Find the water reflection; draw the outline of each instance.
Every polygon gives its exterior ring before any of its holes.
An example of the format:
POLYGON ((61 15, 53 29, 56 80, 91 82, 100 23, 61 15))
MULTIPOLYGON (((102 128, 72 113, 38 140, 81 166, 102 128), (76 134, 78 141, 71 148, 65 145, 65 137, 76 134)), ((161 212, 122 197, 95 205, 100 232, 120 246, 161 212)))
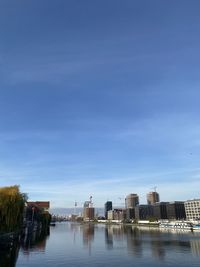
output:
POLYGON ((111 226, 107 226, 106 228, 105 226, 105 240, 106 246, 108 250, 113 249, 113 233, 112 228, 111 226))
POLYGON ((98 266, 131 266, 132 262, 137 266, 164 266, 173 266, 176 261, 176 267, 180 267, 197 266, 200 255, 200 233, 170 232, 159 231, 159 229, 139 228, 130 226, 116 225, 101 225, 89 223, 80 224, 78 223, 57 224, 56 227, 51 229, 51 235, 40 233, 35 233, 31 236, 25 237, 21 243, 21 250, 18 257, 19 246, 14 249, 16 250, 8 251, 2 256, 0 252, 0 267, 15 267, 15 263, 18 256, 17 267, 27 266, 26 267, 40 266, 40 261, 44 262, 43 267, 64 266, 81 266, 85 267, 98 266))
POLYGON ((191 253, 195 256, 200 256, 200 233, 195 236, 193 233, 183 232, 177 232, 161 231, 158 229, 150 229, 146 227, 135 227, 119 225, 97 225, 90 223, 86 224, 78 225, 73 226, 74 234, 79 230, 82 235, 82 238, 84 247, 88 248, 89 254, 90 256, 92 252, 92 246, 103 241, 105 242, 105 250, 114 250, 122 248, 126 251, 129 256, 139 259, 146 257, 147 253, 153 259, 160 262, 164 263, 168 254, 176 252, 180 254, 185 253, 191 253), (104 233, 104 239, 101 233, 103 229, 104 233))
POLYGON ((47 239, 50 233, 49 228, 47 228, 46 231, 35 231, 24 236, 21 240, 21 249, 23 252, 23 253, 28 255, 30 252, 31 251, 36 251, 42 253, 44 253, 45 252, 46 244, 47 239))
POLYGON ((1 247, 0 250, 0 266, 3 267, 15 267, 18 256, 19 249, 19 245, 20 244, 16 243, 10 248, 5 248, 5 249, 1 247))
POLYGON ((164 261, 165 259, 166 252, 164 248, 164 244, 160 241, 152 241, 151 243, 152 253, 152 257, 158 259, 160 261, 164 261))
POLYGON ((164 263, 167 252, 171 251, 173 253, 174 251, 182 253, 191 251, 193 255, 200 256, 200 234, 194 239, 193 233, 179 232, 162 232, 157 229, 142 228, 132 227, 125 227, 117 225, 109 225, 105 227, 105 241, 107 249, 112 249, 122 240, 126 240, 127 244, 127 249, 128 255, 133 256, 139 258, 143 257, 143 255, 148 249, 152 251, 151 252, 152 257, 164 263))
POLYGON ((10 246, 6 248, 7 247, 1 247, 0 250, 0 267, 15 267, 17 260, 19 252, 20 247, 21 245, 21 250, 24 254, 25 255, 29 255, 30 251, 38 251, 43 253, 45 252, 46 242, 47 238, 49 234, 49 229, 46 229, 48 230, 44 232, 38 231, 24 235, 19 242, 19 240, 15 240, 13 244, 10 246))
POLYGON ((89 246, 92 242, 94 239, 94 224, 86 224, 85 226, 84 224, 83 231, 83 241, 84 245, 89 246))
POLYGON ((140 260, 147 256, 153 259, 157 262, 167 262, 169 253, 181 255, 182 253, 191 254, 195 256, 200 256, 200 233, 195 236, 193 233, 185 232, 177 232, 161 231, 157 228, 148 228, 109 224, 110 225, 104 225, 88 223, 81 224, 75 223, 69 223, 67 226, 71 235, 74 246, 80 247, 80 240, 82 240, 83 248, 87 248, 90 256, 96 252, 96 246, 105 243, 105 250, 115 251, 117 250, 126 252, 127 255, 136 259, 140 260))
POLYGON ((83 243, 86 248, 88 248, 89 253, 90 257, 92 253, 92 243, 94 240, 94 232, 95 234, 94 224, 88 223, 87 225, 86 223, 82 229, 83 237, 83 243))
POLYGON ((200 239, 194 239, 190 241, 191 249, 193 255, 196 256, 200 256, 200 239))
MULTIPOLYGON (((105 242, 106 250, 114 250, 122 247, 122 248, 126 250, 128 255, 132 257, 140 259, 144 257, 148 254, 157 261, 164 263, 169 252, 173 254, 176 252, 177 254, 186 253, 192 253, 193 255, 200 256, 200 233, 194 240, 194 234, 185 232, 163 232, 158 229, 140 228, 128 226, 118 225, 106 225, 100 226, 89 223, 80 226, 80 230, 82 234, 83 245, 89 249, 89 255, 91 255, 93 243, 95 245, 96 242, 105 242), (100 232, 103 228, 104 232, 104 239, 100 232)), ((76 224, 76 232, 78 228, 76 224)))
POLYGON ((142 240, 140 231, 137 228, 127 227, 126 226, 125 230, 127 242, 127 248, 128 254, 133 256, 136 257, 142 257, 142 240))

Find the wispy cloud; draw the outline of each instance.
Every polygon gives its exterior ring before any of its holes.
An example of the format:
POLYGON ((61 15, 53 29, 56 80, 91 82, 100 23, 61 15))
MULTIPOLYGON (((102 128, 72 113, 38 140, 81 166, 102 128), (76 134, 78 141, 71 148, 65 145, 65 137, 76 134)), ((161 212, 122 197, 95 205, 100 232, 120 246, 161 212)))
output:
POLYGON ((124 199, 127 194, 132 193, 138 193, 141 203, 146 203, 146 193, 152 190, 152 187, 156 185, 163 201, 172 201, 178 199, 184 200, 190 198, 198 196, 200 169, 192 170, 182 169, 175 172, 171 171, 166 173, 152 173, 144 175, 134 175, 127 177, 126 176, 111 179, 102 177, 98 179, 96 177, 93 181, 90 176, 90 178, 84 180, 82 179, 78 181, 76 180, 73 181, 72 177, 60 180, 58 176, 55 179, 36 181, 30 179, 21 181, 21 187, 24 192, 28 192, 30 199, 35 200, 39 198, 45 200, 46 198, 51 199, 51 203, 52 207, 72 207, 75 200, 79 203, 80 207, 84 201, 92 195, 96 206, 102 206, 107 199, 111 199, 116 204, 121 201, 119 198, 124 199), (177 177, 181 177, 178 182, 177 177))

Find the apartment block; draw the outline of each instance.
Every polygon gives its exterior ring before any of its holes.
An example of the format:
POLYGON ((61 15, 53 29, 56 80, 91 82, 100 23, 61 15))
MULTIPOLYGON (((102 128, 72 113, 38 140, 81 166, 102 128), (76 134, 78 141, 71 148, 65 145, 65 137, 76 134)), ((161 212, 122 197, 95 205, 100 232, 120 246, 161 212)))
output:
POLYGON ((193 200, 188 200, 184 202, 185 209, 186 215, 186 219, 189 220, 200 220, 200 199, 195 199, 193 200))

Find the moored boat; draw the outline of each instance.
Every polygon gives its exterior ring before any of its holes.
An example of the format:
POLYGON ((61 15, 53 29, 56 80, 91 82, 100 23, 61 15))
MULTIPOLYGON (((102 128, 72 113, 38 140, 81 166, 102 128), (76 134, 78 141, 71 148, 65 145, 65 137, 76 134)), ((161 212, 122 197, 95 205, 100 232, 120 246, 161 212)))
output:
POLYGON ((200 231, 200 224, 195 224, 197 225, 193 225, 193 231, 200 231))
POLYGON ((161 228, 167 229, 178 230, 182 230, 191 231, 193 230, 193 226, 192 223, 188 222, 177 221, 173 222, 161 222, 159 226, 161 228))

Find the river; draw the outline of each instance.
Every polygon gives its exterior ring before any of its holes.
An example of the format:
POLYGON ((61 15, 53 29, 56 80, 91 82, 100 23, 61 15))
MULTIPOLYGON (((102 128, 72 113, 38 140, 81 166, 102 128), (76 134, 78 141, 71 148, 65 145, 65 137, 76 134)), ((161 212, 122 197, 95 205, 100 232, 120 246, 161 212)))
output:
POLYGON ((0 260, 0 267, 69 267, 74 267, 107 266, 111 267, 143 266, 153 267, 160 266, 175 266, 188 267, 199 266, 200 262, 200 233, 184 232, 160 231, 159 229, 137 228, 130 226, 116 225, 88 224, 81 224, 68 222, 66 223, 59 223, 54 227, 50 227, 50 235, 21 244, 21 246, 14 255, 15 259, 2 265, 0 260))

